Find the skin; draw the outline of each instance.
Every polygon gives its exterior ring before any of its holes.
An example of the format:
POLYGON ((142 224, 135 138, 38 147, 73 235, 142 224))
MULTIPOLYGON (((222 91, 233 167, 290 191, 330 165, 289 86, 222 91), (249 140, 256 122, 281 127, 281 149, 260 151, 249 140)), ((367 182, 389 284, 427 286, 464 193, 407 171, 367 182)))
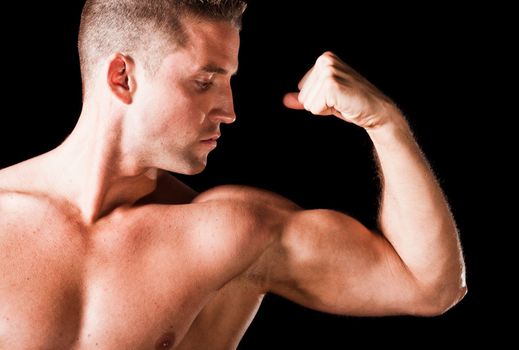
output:
POLYGON ((136 59, 118 52, 101 62, 84 102, 84 108, 76 128, 63 144, 47 153, 0 171, 0 348, 47 349, 164 349, 235 349, 268 291, 313 309, 344 315, 386 315, 405 314, 431 316, 443 313, 465 296, 464 265, 456 227, 447 203, 401 112, 388 98, 332 53, 323 53, 299 84, 300 91, 285 95, 284 103, 288 108, 305 109, 318 116, 331 115, 364 128, 373 142, 381 169, 383 188, 380 215, 380 232, 372 232, 352 217, 333 210, 305 210, 275 193, 243 186, 220 186, 198 194, 164 170, 193 175, 202 171, 214 145, 202 141, 219 134, 221 124, 235 121, 230 80, 238 65, 239 31, 227 22, 189 20, 189 46, 166 54, 157 74, 151 78, 136 59))

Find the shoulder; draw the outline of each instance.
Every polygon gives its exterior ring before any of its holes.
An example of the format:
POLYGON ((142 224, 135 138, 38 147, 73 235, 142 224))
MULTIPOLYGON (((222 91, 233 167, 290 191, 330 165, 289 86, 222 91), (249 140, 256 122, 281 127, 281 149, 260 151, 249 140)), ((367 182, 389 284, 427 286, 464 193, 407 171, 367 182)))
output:
MULTIPOLYGON (((43 195, 23 190, 0 188, 0 228, 7 222, 16 221, 24 224, 25 225, 30 221, 36 221, 38 218, 44 220, 41 215, 56 215, 56 211, 51 200, 43 195)), ((49 222, 52 218, 45 219, 49 222)))
POLYGON ((203 192, 196 196, 193 200, 194 203, 199 203, 213 201, 229 201, 237 203, 254 205, 258 207, 268 207, 275 210, 290 211, 301 209, 299 206, 290 200, 280 195, 270 191, 253 187, 240 185, 221 185, 203 192))
POLYGON ((265 247, 277 241, 295 214, 303 210, 298 205, 283 196, 267 190, 241 185, 222 185, 203 192, 194 198, 192 204, 202 207, 200 221, 211 223, 218 222, 219 226, 227 228, 231 227, 233 232, 241 232, 261 246, 265 247))
POLYGON ((43 156, 38 156, 6 168, 0 169, 0 228, 6 221, 15 222, 20 226, 24 226, 34 223, 48 222, 55 219, 58 212, 56 203, 53 199, 52 192, 48 189, 50 182, 48 172, 48 167, 42 159, 43 156))
POLYGON ((212 230, 220 228, 225 231, 244 234, 239 236, 246 237, 249 242, 254 242, 256 246, 266 247, 277 240, 294 213, 300 210, 300 207, 285 197, 269 191, 248 186, 234 185, 224 185, 215 187, 199 194, 193 199, 192 204, 199 208, 197 222, 212 226, 212 230))
POLYGON ((278 223, 282 216, 286 213, 300 208, 295 203, 275 193, 265 190, 247 186, 237 185, 222 185, 207 190, 195 196, 192 201, 192 204, 203 208, 204 215, 213 213, 224 220, 231 220, 234 225, 239 224, 258 227, 262 227, 278 223))
POLYGON ((10 192, 15 188, 20 187, 20 183, 19 178, 17 175, 19 166, 18 165, 14 165, 6 168, 0 169, 0 195, 5 195, 10 192))
POLYGON ((44 186, 44 178, 43 174, 46 173, 46 169, 47 169, 42 161, 43 156, 39 156, 29 159, 2 169, 0 169, 0 192, 9 193, 28 193, 39 192, 44 186))
POLYGON ((246 261, 247 268, 236 275, 243 282, 250 283, 259 294, 264 292, 267 261, 272 254, 268 252, 277 247, 282 235, 294 214, 301 211, 300 207, 289 199, 270 191, 253 187, 238 185, 223 185, 212 188, 197 195, 193 200, 190 206, 197 207, 195 216, 190 212, 191 221, 199 229, 206 232, 211 232, 211 237, 205 240, 210 242, 213 235, 218 238, 218 242, 232 242, 225 248, 234 247, 234 249, 226 250, 232 256, 236 257, 235 261, 246 261))
MULTIPOLYGON (((57 216, 50 203, 40 196, 25 191, 0 188, 0 251, 5 248, 5 245, 14 242, 21 242, 22 237, 29 237, 40 232, 41 229, 48 226, 50 222, 57 220, 57 216)), ((24 245, 29 246, 31 242, 25 242, 24 245)))
POLYGON ((42 175, 42 170, 35 167, 37 159, 33 158, 0 170, 0 219, 5 217, 9 214, 34 213, 36 208, 48 205, 48 199, 45 193, 44 181, 42 175))

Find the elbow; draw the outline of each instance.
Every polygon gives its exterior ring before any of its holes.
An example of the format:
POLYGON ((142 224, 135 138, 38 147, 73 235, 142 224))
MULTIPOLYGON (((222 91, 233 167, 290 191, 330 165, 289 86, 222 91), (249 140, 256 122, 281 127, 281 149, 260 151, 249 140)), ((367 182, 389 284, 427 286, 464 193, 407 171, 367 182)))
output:
POLYGON ((462 300, 467 293, 467 288, 465 284, 459 284, 456 286, 443 286, 439 288, 434 288, 434 289, 422 294, 420 298, 419 306, 414 313, 418 316, 423 316, 428 317, 439 316, 445 313, 462 300))
POLYGON ((445 313, 461 301, 466 296, 467 292, 466 275, 464 262, 454 268, 449 268, 447 273, 443 273, 427 280, 422 280, 416 289, 417 301, 418 306, 414 311, 419 316, 439 316, 445 313))

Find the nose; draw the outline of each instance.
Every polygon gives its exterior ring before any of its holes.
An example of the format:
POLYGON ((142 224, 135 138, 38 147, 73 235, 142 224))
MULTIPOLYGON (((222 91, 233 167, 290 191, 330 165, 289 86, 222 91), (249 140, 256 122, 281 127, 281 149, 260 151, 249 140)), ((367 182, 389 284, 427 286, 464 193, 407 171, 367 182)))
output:
POLYGON ((211 114, 213 121, 220 122, 226 124, 230 124, 235 122, 236 118, 235 109, 234 111, 233 95, 230 87, 220 95, 219 101, 217 104, 217 108, 215 108, 211 114))

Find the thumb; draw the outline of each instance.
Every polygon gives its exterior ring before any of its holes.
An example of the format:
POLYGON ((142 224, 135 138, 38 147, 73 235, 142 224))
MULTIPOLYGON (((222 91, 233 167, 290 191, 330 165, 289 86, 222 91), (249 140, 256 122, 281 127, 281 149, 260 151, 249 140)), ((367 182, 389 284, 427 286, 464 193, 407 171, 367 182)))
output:
POLYGON ((293 93, 286 93, 283 99, 283 103, 287 108, 300 110, 304 109, 304 105, 299 102, 298 97, 299 93, 295 92, 291 92, 293 93))

